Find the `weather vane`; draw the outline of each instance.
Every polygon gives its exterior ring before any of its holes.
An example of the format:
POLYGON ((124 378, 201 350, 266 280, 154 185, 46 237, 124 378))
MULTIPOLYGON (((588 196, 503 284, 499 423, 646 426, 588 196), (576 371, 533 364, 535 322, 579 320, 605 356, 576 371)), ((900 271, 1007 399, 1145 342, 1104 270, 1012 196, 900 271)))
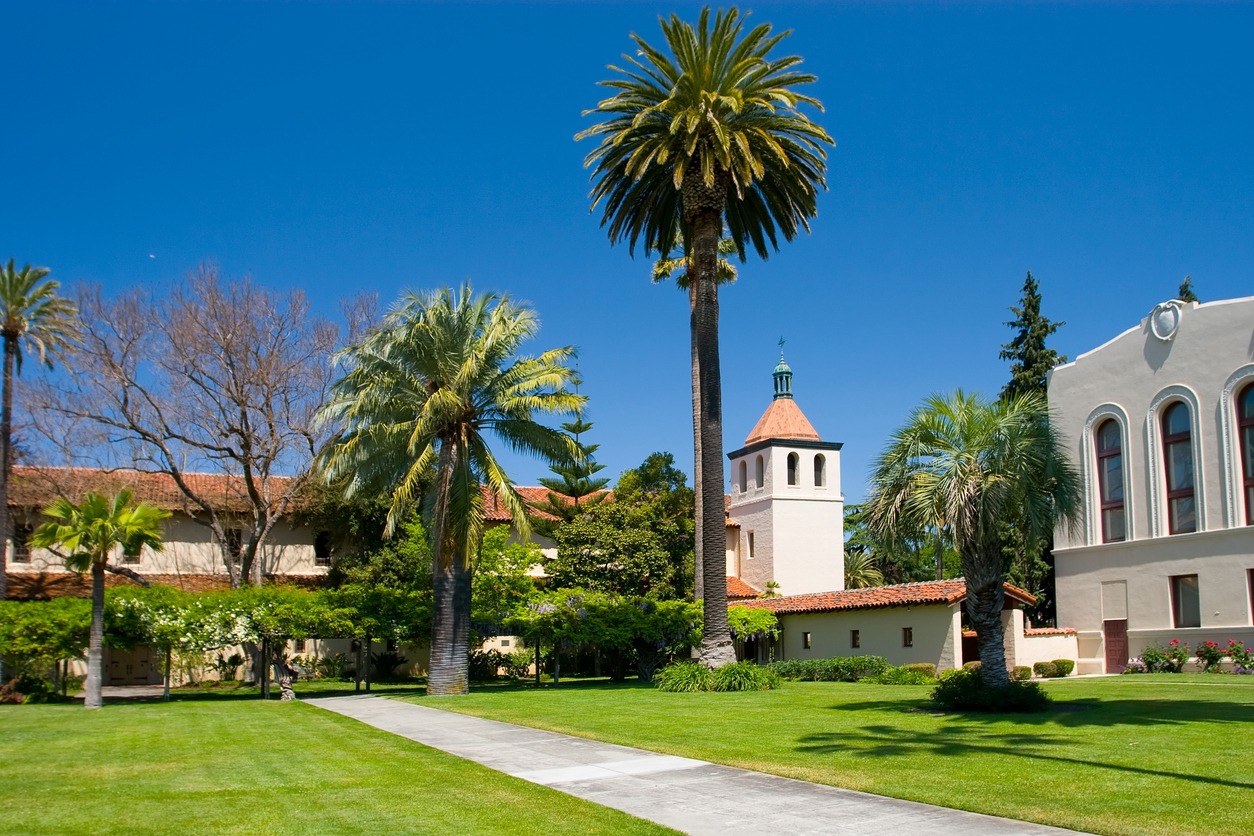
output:
POLYGON ((778 342, 781 350, 781 358, 783 357, 784 351, 785 340, 783 336, 781 336, 778 342))

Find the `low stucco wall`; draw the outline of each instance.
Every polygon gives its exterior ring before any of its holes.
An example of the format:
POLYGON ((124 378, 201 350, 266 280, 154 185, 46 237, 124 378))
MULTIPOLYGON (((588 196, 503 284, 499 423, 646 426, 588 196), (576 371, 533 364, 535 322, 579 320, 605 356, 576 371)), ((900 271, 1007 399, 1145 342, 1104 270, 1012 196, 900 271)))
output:
POLYGON ((1078 645, 1076 633, 1032 635, 1029 630, 1021 640, 1017 648, 1016 664, 1030 667, 1038 662, 1047 662, 1062 659, 1078 662, 1078 645))
POLYGON ((932 605, 789 615, 781 615, 782 639, 782 659, 819 659, 841 656, 874 655, 885 657, 891 664, 932 663, 940 670, 955 668, 961 664, 961 627, 958 605, 932 605), (913 647, 903 647, 903 627, 912 629, 913 647), (859 648, 850 647, 852 630, 859 630, 859 648), (804 635, 810 632, 811 648, 804 648, 804 635))

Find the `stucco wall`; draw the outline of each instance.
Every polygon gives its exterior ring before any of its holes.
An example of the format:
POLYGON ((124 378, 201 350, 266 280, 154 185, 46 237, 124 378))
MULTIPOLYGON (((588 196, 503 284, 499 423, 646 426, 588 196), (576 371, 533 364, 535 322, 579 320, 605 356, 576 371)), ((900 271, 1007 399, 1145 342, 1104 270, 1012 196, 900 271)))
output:
POLYGON ((886 658, 891 664, 933 663, 941 670, 960 666, 961 646, 961 625, 958 605, 939 605, 787 615, 781 616, 783 655, 785 659, 819 659, 839 656, 876 655, 886 658), (905 626, 913 629, 913 647, 902 647, 902 630, 905 626), (851 630, 859 630, 860 648, 851 648, 851 630), (804 648, 804 634, 807 630, 811 636, 811 648, 804 648))

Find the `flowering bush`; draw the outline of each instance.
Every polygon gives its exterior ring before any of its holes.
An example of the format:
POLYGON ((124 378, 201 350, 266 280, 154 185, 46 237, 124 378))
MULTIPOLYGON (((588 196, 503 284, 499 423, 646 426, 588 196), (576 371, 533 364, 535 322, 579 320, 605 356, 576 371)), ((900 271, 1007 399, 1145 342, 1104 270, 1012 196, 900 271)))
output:
POLYGON ((1175 673, 1181 672, 1189 657, 1189 651, 1188 644, 1181 642, 1177 639, 1173 639, 1165 647, 1152 644, 1146 646, 1138 658, 1130 660, 1122 673, 1154 673, 1158 672, 1175 673))
POLYGON ((1234 674, 1239 667, 1242 673, 1254 673, 1254 650, 1243 643, 1233 640, 1228 641, 1227 655, 1230 656, 1234 664, 1234 674))
POLYGON ((1219 672, 1221 663, 1227 654, 1227 650, 1214 641, 1203 641, 1196 647, 1195 654, 1203 672, 1219 672))

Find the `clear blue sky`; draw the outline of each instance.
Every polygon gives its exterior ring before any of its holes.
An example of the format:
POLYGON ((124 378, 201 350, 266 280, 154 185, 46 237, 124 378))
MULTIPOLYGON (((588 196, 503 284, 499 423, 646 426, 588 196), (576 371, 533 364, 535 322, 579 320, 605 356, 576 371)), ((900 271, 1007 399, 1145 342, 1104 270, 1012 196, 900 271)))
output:
MULTIPOLYGON (((578 345, 600 460, 612 477, 659 449, 692 467, 687 301, 675 288, 649 284, 649 260, 610 243, 589 211, 585 144, 572 141, 633 30, 659 43, 658 12, 695 16, 696 4, 207 4, 10 2, 0 8, 6 55, 0 81, 5 123, 0 135, 0 257, 49 266, 62 282, 173 284, 202 259, 274 287, 303 286, 328 315, 344 294, 371 289, 387 303, 402 290, 471 281, 534 303, 545 323, 537 346, 578 345)), ((752 3, 752 19, 795 30, 780 51, 803 55, 836 147, 813 231, 764 262, 752 259, 721 297, 726 449, 736 449, 768 403, 779 338, 785 336, 799 404, 825 439, 844 442, 843 480, 849 500, 863 498, 868 463, 922 396, 959 387, 996 394, 1009 372, 997 354, 1027 269, 1041 281, 1046 316, 1067 322, 1052 344, 1073 358, 1134 325, 1190 273, 1203 300, 1250 295, 1254 257, 1254 6, 832 3, 752 3)), ((516 480, 529 484, 547 471, 538 462, 510 460, 516 480)))

